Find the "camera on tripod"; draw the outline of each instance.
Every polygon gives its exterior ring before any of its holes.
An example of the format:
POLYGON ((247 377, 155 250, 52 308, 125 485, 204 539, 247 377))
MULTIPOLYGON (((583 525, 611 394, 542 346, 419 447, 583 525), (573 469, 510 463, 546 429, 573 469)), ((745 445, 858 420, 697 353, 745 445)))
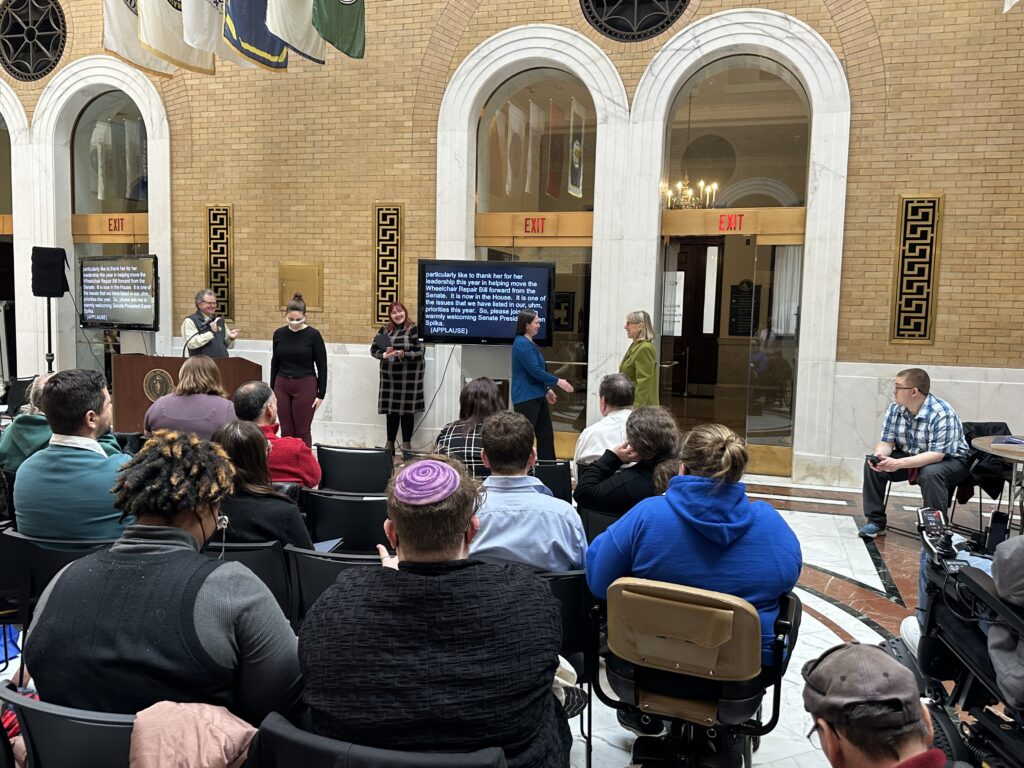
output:
MULTIPOLYGON (((935 743, 949 758, 979 765, 1024 767, 1024 713, 1006 704, 987 645, 989 626, 996 624, 1024 638, 1024 610, 1000 599, 984 558, 991 552, 1007 532, 998 520, 989 532, 981 553, 971 552, 967 541, 958 542, 944 512, 924 507, 917 511, 918 528, 926 557, 921 559, 926 593, 920 597, 926 604, 921 638, 914 658, 900 639, 889 641, 890 651, 916 675, 922 697, 928 698, 935 732, 935 743)), ((1013 699, 1024 699, 1023 691, 1013 699)))

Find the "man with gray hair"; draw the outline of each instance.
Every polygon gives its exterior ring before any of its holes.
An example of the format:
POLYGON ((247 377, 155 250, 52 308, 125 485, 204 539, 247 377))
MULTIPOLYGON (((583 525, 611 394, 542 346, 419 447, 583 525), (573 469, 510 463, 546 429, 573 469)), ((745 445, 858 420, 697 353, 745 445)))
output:
POLYGON ((853 642, 831 648, 819 657, 806 663, 801 671, 805 684, 803 695, 805 709, 812 715, 814 725, 807 737, 813 740, 816 736, 829 763, 837 768, 942 768, 967 764, 949 761, 940 749, 932 748, 933 727, 927 706, 922 702, 914 674, 880 647, 853 642))
POLYGON ((232 347, 239 333, 238 329, 229 329, 225 320, 217 315, 217 296, 211 289, 206 288, 198 292, 195 296, 196 311, 183 320, 180 331, 190 355, 205 355, 209 357, 228 357, 228 349, 232 347))
POLYGON ((626 423, 631 412, 635 397, 635 387, 633 382, 627 375, 616 373, 603 377, 599 390, 599 407, 602 419, 583 430, 577 442, 574 457, 574 470, 581 464, 589 464, 596 460, 607 450, 612 449, 625 441, 626 423))

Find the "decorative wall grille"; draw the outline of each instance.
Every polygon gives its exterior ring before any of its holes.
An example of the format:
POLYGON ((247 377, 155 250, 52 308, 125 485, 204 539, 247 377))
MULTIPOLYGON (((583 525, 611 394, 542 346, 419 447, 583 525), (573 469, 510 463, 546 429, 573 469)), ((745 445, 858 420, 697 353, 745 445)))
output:
POLYGON ((66 20, 60 4, 55 0, 9 0, 0 7, 0 64, 7 73, 17 80, 27 82, 41 79, 53 70, 58 64, 66 44, 67 34, 66 20))
POLYGON ((207 285, 216 294, 218 301, 218 312, 229 320, 233 320, 233 293, 232 286, 233 264, 233 205, 207 205, 208 244, 207 285))
POLYGON ((588 22, 601 33, 610 38, 626 42, 635 42, 649 39, 660 34, 670 27, 682 14, 689 5, 690 0, 580 0, 581 8, 588 22))
POLYGON ((894 309, 891 338, 895 341, 918 342, 933 342, 935 307, 935 295, 938 273, 942 207, 942 196, 903 196, 900 201, 900 224, 893 298, 894 309))
POLYGON ((388 319, 388 309, 393 302, 400 300, 401 252, 402 248, 401 233, 401 225, 404 214, 404 206, 400 204, 379 204, 374 206, 374 239, 376 263, 376 278, 375 323, 386 323, 388 319))

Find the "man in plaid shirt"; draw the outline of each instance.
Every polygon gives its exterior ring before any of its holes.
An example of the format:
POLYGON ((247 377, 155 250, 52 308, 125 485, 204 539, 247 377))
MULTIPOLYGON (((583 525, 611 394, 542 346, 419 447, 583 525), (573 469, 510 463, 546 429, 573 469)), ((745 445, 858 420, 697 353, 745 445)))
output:
POLYGON ((968 448, 960 418, 948 403, 930 394, 930 378, 923 369, 911 368, 898 372, 893 390, 894 402, 888 407, 880 439, 871 456, 865 461, 863 495, 864 512, 869 522, 858 532, 863 539, 873 539, 886 533, 884 497, 887 481, 907 481, 920 484, 924 506, 943 511, 947 509, 953 489, 968 475, 968 448))

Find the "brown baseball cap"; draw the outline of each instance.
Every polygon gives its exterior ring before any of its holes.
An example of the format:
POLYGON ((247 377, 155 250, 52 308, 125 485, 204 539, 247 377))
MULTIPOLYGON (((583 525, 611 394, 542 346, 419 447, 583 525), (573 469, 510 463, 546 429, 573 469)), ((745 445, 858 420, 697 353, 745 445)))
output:
POLYGON ((807 662, 802 669, 805 686, 803 693, 805 709, 814 716, 832 724, 860 727, 896 728, 921 720, 921 700, 914 674, 879 646, 863 645, 854 641, 828 649, 818 658, 807 662), (857 711, 858 705, 872 705, 884 707, 887 711, 866 715, 857 711))

